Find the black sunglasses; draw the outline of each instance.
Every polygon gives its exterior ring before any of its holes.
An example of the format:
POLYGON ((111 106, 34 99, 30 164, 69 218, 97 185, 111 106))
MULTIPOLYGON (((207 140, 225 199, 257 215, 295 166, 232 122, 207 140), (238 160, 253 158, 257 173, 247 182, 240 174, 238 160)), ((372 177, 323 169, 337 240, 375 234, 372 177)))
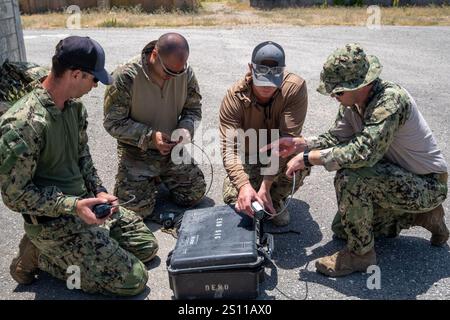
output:
POLYGON ((336 96, 342 96, 344 93, 344 91, 340 91, 333 94, 336 96))

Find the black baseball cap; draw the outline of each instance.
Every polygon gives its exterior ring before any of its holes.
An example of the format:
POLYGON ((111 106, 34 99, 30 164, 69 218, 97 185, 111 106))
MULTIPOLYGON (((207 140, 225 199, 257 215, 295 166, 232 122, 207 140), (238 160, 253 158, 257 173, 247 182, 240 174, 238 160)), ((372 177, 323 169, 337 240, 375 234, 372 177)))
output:
POLYGON ((79 69, 93 75, 101 82, 106 85, 112 84, 113 80, 109 73, 105 70, 105 52, 98 42, 88 37, 74 36, 70 36, 58 42, 55 55, 59 62, 66 67, 73 69, 79 69))
MULTIPOLYGON (((252 63, 258 65, 262 65, 270 67, 285 67, 285 53, 282 47, 278 44, 272 41, 266 41, 257 45, 254 49, 252 55, 252 63)), ((275 76, 274 74, 270 73, 263 75, 255 75, 255 72, 252 72, 253 76, 253 81, 256 86, 270 86, 281 87, 283 76, 275 76)))

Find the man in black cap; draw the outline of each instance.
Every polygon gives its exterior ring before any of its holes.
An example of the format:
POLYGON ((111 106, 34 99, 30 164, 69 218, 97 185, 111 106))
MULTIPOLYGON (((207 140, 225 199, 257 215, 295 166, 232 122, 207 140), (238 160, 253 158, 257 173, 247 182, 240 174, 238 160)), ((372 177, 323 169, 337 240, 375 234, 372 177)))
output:
MULTIPOLYGON (((231 87, 224 98, 220 110, 220 127, 222 156, 227 175, 224 181, 223 190, 224 203, 235 204, 235 210, 253 216, 251 205, 252 201, 258 201, 273 218, 272 222, 278 226, 287 225, 290 221, 289 213, 284 207, 284 202, 291 192, 293 181, 283 174, 287 161, 281 160, 273 173, 263 169, 270 168, 273 163, 263 163, 261 155, 258 155, 259 146, 263 146, 268 142, 280 136, 286 136, 295 137, 300 136, 307 111, 307 90, 305 81, 298 76, 285 70, 285 54, 283 49, 278 43, 267 41, 256 46, 253 52, 249 71, 244 78, 231 87), (244 137, 251 139, 239 145, 238 141, 244 137), (245 159, 244 164, 240 158, 241 153, 245 159)), ((296 173, 296 190, 302 185, 305 177, 310 173, 309 168, 296 173)))
POLYGON ((144 291, 148 277, 144 263, 155 256, 158 246, 152 233, 133 213, 121 207, 112 209, 107 217, 97 218, 93 211, 93 205, 108 203, 117 205, 117 198, 107 192, 94 166, 87 143, 87 112, 82 103, 77 99, 90 91, 100 81, 105 84, 110 84, 112 80, 105 68, 105 53, 97 42, 87 37, 71 36, 59 42, 52 60, 51 73, 28 94, 4 114, 0 122, 0 182, 3 202, 12 210, 23 214, 25 234, 20 243, 18 256, 11 263, 10 274, 19 284, 28 284, 34 281, 38 268, 62 280, 67 280, 71 272, 75 272, 73 282, 86 292, 97 292, 116 295, 134 295, 144 291))

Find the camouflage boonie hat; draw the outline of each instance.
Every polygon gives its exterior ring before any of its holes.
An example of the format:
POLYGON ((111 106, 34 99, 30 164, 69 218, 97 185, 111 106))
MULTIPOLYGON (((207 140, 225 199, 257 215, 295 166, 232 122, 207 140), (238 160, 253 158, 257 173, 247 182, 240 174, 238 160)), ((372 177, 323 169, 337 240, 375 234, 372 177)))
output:
POLYGON ((358 44, 348 44, 343 48, 336 49, 327 59, 323 67, 320 77, 320 83, 317 89, 318 92, 325 95, 330 95, 337 92, 357 90, 369 84, 378 78, 382 70, 382 66, 377 57, 365 54, 364 49, 358 44))

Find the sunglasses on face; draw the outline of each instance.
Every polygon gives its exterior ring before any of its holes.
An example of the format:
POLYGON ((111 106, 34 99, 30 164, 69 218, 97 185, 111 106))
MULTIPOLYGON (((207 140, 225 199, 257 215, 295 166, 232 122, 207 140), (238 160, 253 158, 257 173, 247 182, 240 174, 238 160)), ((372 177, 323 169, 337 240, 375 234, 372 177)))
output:
POLYGON ((344 93, 344 91, 340 91, 333 94, 336 96, 342 96, 344 93))
POLYGON ((264 65, 260 65, 252 63, 252 68, 256 76, 262 76, 266 75, 270 73, 274 75, 275 76, 281 76, 283 73, 285 68, 283 67, 269 67, 264 65))
POLYGON ((174 71, 167 68, 163 62, 162 59, 159 54, 157 55, 160 63, 165 73, 168 75, 175 77, 181 76, 183 74, 187 71, 188 67, 187 62, 186 64, 183 69, 184 70, 178 71, 174 71))

